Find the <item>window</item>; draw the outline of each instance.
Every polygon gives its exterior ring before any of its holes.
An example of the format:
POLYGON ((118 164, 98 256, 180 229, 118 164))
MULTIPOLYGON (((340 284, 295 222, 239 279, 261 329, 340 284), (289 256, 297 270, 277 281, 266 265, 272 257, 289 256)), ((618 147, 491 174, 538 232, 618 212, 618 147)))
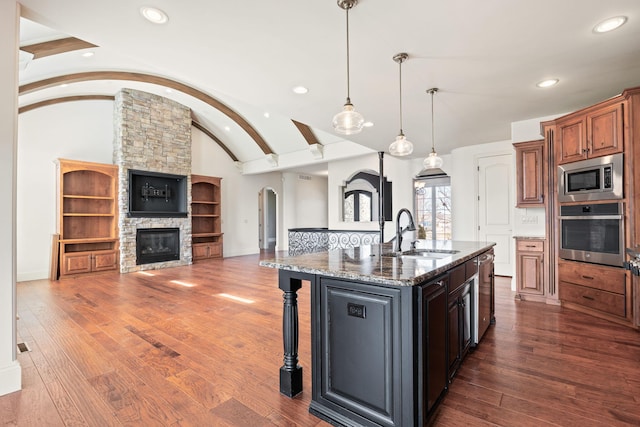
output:
POLYGON ((371 202, 372 196, 372 192, 361 190, 353 190, 345 193, 344 208, 344 218, 345 222, 372 221, 372 206, 371 202))
POLYGON ((435 178, 419 179, 414 181, 414 188, 415 218, 418 229, 417 237, 422 239, 439 240, 450 240, 452 235, 451 232, 451 194, 450 177, 439 177, 435 178))

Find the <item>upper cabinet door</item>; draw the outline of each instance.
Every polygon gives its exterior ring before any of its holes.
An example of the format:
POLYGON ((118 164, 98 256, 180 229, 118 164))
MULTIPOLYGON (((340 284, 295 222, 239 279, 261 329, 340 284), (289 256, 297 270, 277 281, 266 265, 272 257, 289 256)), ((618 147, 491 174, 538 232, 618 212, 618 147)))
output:
POLYGON ((560 164, 582 160, 587 158, 587 152, 585 132, 585 116, 578 116, 565 121, 558 121, 557 128, 557 163, 560 164))
POLYGON ((588 157, 597 157, 622 152, 623 148, 623 103, 618 103, 599 110, 587 116, 587 136, 589 147, 588 157))
POLYGON ((623 152, 623 128, 624 124, 623 115, 624 102, 620 102, 608 105, 579 116, 557 121, 557 164, 561 164, 623 152))
POLYGON ((517 196, 516 207, 520 208, 533 207, 544 207, 544 192, 543 188, 544 182, 543 178, 544 154, 544 140, 515 143, 514 145, 516 152, 517 196))

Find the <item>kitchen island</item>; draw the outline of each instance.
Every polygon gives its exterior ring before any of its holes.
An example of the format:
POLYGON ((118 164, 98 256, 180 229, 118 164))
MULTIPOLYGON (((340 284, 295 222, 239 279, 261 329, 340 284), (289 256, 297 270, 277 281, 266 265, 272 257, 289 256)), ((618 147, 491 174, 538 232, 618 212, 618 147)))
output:
POLYGON ((298 364, 298 334, 297 291, 307 281, 311 287, 312 393, 310 412, 336 425, 376 425, 395 426, 424 425, 438 404, 469 348, 478 342, 493 319, 493 242, 436 241, 420 240, 396 253, 390 244, 375 245, 290 256, 282 255, 270 260, 261 261, 260 265, 279 269, 279 286, 284 293, 283 322, 284 363, 280 370, 280 392, 292 398, 302 391, 302 369, 298 364))

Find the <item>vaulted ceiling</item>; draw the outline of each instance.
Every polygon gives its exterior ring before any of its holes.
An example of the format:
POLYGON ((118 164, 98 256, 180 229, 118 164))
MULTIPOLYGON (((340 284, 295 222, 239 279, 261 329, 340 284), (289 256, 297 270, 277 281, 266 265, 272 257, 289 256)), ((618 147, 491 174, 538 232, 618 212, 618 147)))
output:
POLYGON ((462 146, 509 139, 511 122, 572 111, 615 95, 626 88, 640 85, 640 3, 636 0, 565 0, 561 1, 465 0, 436 1, 414 0, 361 0, 349 13, 350 35, 350 93, 353 104, 373 126, 347 138, 333 132, 330 119, 341 109, 346 97, 346 55, 345 12, 332 0, 298 1, 294 0, 240 1, 195 0, 187 2, 156 0, 153 4, 170 16, 166 25, 148 23, 140 14, 141 1, 23 0, 20 43, 24 52, 40 47, 39 55, 22 54, 20 105, 23 111, 47 103, 99 97, 107 100, 123 86, 155 92, 191 107, 195 126, 220 144, 249 173, 302 166, 319 169, 328 160, 386 150, 399 131, 399 67, 391 58, 401 51, 410 56, 402 66, 402 95, 403 131, 416 147, 412 157, 424 157, 431 148, 431 102, 425 89, 439 87, 434 100, 435 146, 442 155, 462 146), (592 27, 607 17, 627 16, 626 24, 611 33, 595 34, 592 27), (558 85, 543 90, 535 85, 545 78, 559 78, 558 85), (295 94, 291 89, 300 84, 310 91, 304 95, 295 94))

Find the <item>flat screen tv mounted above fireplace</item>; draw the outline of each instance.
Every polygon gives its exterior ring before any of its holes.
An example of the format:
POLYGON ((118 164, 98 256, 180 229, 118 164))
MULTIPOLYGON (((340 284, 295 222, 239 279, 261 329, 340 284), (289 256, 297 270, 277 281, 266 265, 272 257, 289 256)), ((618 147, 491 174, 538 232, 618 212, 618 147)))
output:
POLYGON ((129 181, 129 206, 128 217, 187 217, 188 213, 187 208, 187 176, 129 169, 128 173, 129 181))

